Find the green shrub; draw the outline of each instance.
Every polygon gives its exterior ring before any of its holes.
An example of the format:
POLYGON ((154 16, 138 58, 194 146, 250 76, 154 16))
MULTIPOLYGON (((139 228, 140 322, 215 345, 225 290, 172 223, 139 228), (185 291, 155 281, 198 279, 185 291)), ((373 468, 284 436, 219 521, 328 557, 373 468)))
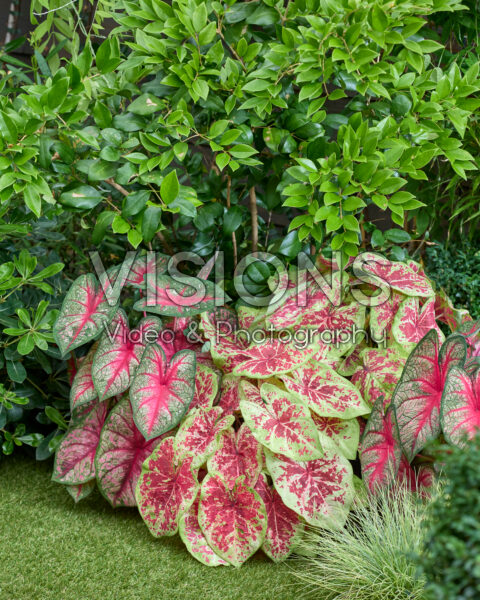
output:
POLYGON ((480 594, 480 471, 478 467, 480 460, 480 437, 478 436, 462 448, 454 447, 447 450, 444 455, 444 472, 446 483, 442 494, 437 497, 430 507, 427 522, 428 526, 424 551, 420 561, 427 584, 428 598, 434 600, 464 600, 478 598, 480 594))

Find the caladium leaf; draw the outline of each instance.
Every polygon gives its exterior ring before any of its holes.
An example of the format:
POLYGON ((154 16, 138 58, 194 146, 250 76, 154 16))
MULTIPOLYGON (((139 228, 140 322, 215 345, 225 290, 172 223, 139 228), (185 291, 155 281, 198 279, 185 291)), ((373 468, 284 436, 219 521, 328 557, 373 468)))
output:
POLYGON ((95 455, 99 441, 101 432, 107 413, 107 403, 94 403, 89 410, 70 427, 60 444, 56 452, 52 480, 64 484, 83 484, 95 478, 95 455))
POLYGON ((192 458, 185 458, 180 464, 175 461, 173 445, 174 441, 173 437, 166 437, 157 447, 148 459, 144 462, 136 490, 136 500, 141 515, 152 535, 157 537, 174 535, 177 531, 180 517, 189 510, 197 495, 200 486, 197 479, 197 472, 192 469, 192 458))
POLYGON ((265 506, 258 493, 246 485, 241 478, 237 480, 233 489, 229 489, 220 478, 207 475, 202 484, 199 509, 199 523, 208 543, 215 553, 233 566, 240 566, 259 549, 264 540, 266 528, 266 511, 265 506))
POLYGON ((233 369, 233 375, 243 375, 255 378, 266 378, 291 371, 308 361, 318 350, 317 346, 313 344, 301 349, 297 348, 294 343, 283 343, 279 340, 275 339, 261 344, 255 344, 244 350, 243 353, 246 358, 233 369))
POLYGON ((351 465, 347 459, 327 449, 322 458, 302 462, 265 450, 267 468, 273 478, 274 484, 285 505, 301 516, 311 525, 328 528, 341 528, 345 523, 354 495, 353 474, 351 465))
POLYGON ((99 399, 103 400, 122 393, 129 388, 139 364, 148 340, 154 343, 162 326, 159 318, 151 317, 143 319, 136 330, 130 331, 127 318, 124 311, 120 309, 107 327, 99 343, 98 349, 94 357, 92 367, 92 377, 99 399))
POLYGON ((310 460, 321 457, 323 453, 319 442, 318 433, 310 415, 308 408, 300 401, 292 395, 271 384, 266 383, 261 386, 261 396, 264 401, 263 405, 243 399, 239 402, 243 418, 257 441, 271 450, 297 460, 310 460))
POLYGON ((402 455, 398 473, 398 479, 399 483, 403 483, 413 492, 420 492, 422 493, 433 485, 435 475, 432 467, 424 465, 420 466, 417 471, 411 466, 405 455, 402 455))
POLYGON ((117 304, 110 305, 108 299, 95 276, 90 273, 77 278, 70 288, 64 300, 53 329, 55 340, 63 355, 72 350, 99 336, 102 332, 104 327, 110 322, 117 310, 117 304))
POLYGON ((305 403, 313 411, 321 416, 348 419, 361 415, 367 415, 370 411, 370 407, 366 404, 358 390, 353 384, 326 365, 309 363, 297 368, 290 374, 282 376, 282 380, 289 391, 305 403))
POLYGON ((187 512, 180 518, 179 527, 179 533, 182 540, 190 553, 199 561, 207 566, 213 566, 228 565, 228 563, 215 553, 208 543, 200 527, 198 520, 199 496, 197 496, 196 500, 187 512))
POLYGON ((132 410, 129 399, 126 395, 113 409, 108 416, 103 427, 95 459, 95 466, 98 485, 101 492, 113 507, 124 506, 136 506, 135 489, 141 472, 142 464, 160 442, 162 438, 157 438, 147 441, 138 430, 133 420, 132 410))
POLYGON ((94 356, 98 347, 98 343, 95 343, 83 359, 78 370, 75 375, 70 392, 70 409, 72 413, 82 406, 89 403, 95 399, 97 395, 91 375, 92 365, 94 356))
POLYGON ((429 297, 435 294, 428 279, 424 274, 416 272, 412 267, 400 262, 392 262, 377 253, 362 253, 362 263, 359 267, 359 271, 362 271, 368 275, 372 275, 382 280, 395 290, 409 296, 429 297))
POLYGON ((462 324, 458 326, 457 332, 465 338, 467 344, 468 350, 468 357, 473 358, 480 357, 480 321, 474 322, 469 321, 462 324))
POLYGON ((214 363, 225 373, 229 373, 233 372, 235 368, 245 360, 250 358, 245 340, 243 337, 237 338, 234 336, 223 336, 217 341, 214 339, 210 340, 211 345, 210 350, 214 363))
POLYGON ((67 485, 66 487, 67 491, 76 503, 77 503, 89 496, 92 493, 96 486, 95 480, 94 479, 82 484, 67 485))
POLYGON ((266 329, 266 309, 253 307, 242 304, 238 304, 237 309, 238 327, 243 330, 266 329))
POLYGON ((453 367, 448 374, 442 398, 441 419, 443 432, 447 441, 453 445, 464 446, 468 440, 473 438, 480 431, 480 374, 478 370, 471 376, 463 369, 459 367, 453 367))
POLYGON ((444 337, 435 320, 435 303, 433 299, 428 300, 420 310, 418 298, 408 298, 402 302, 394 319, 392 330, 395 340, 405 348, 410 349, 415 345, 432 329, 436 330, 442 342, 444 337))
POLYGON ((218 405, 222 408, 225 414, 232 414, 240 411, 240 397, 239 386, 242 379, 233 375, 227 374, 222 379, 220 397, 218 405))
POLYGON ((360 459, 362 471, 362 477, 369 490, 373 492, 380 487, 388 486, 394 481, 399 469, 402 452, 395 420, 395 415, 391 405, 385 410, 383 398, 379 396, 373 407, 362 437, 360 451, 360 459))
POLYGON ((360 392, 369 405, 373 405, 380 396, 383 396, 385 405, 389 403, 394 390, 403 370, 407 357, 392 348, 382 349, 369 348, 364 350, 361 354, 361 364, 353 374, 351 378, 351 382, 360 392))
POLYGON ((215 370, 201 363, 198 363, 196 368, 195 385, 195 390, 193 399, 189 410, 200 407, 206 409, 211 408, 218 394, 220 377, 218 371, 215 370))
POLYGON ((157 437, 175 427, 180 421, 188 409, 193 398, 195 386, 195 353, 189 350, 184 350, 176 353, 168 365, 164 351, 160 346, 153 344, 146 348, 130 389, 130 400, 132 404, 134 419, 137 426, 147 440, 157 437))
POLYGON ((215 300, 217 291, 214 283, 186 276, 173 277, 163 274, 153 278, 147 278, 146 295, 135 303, 134 309, 141 312, 145 311, 167 316, 180 317, 192 316, 205 312, 213 311, 215 307, 215 300))
POLYGON ((236 332, 239 326, 236 313, 231 309, 223 307, 217 307, 215 310, 209 313, 206 312, 201 314, 200 319, 200 325, 206 339, 219 341, 218 340, 220 336, 230 336, 236 332))
POLYGON ((245 476, 245 484, 251 487, 255 485, 262 467, 262 453, 260 445, 252 434, 248 426, 244 422, 237 432, 231 428, 224 432, 220 439, 218 448, 213 455, 208 461, 208 473, 218 476, 224 480, 228 487, 233 488, 237 478, 243 475, 245 476))
POLYGON ((361 354, 367 347, 366 343, 363 341, 358 344, 350 351, 346 355, 337 366, 336 371, 338 371, 338 374, 344 377, 351 377, 353 374, 362 363, 361 354))
POLYGON ((319 433, 319 438, 322 448, 330 448, 351 460, 355 459, 358 451, 360 435, 360 426, 357 419, 349 419, 345 420, 337 418, 325 417, 318 416, 312 411, 312 417, 319 433))
POLYGON ((442 289, 436 293, 435 300, 435 319, 448 325, 452 332, 457 328, 457 323, 455 317, 454 307, 450 299, 442 289))
POLYGON ((205 360, 209 356, 201 351, 203 343, 198 335, 197 327, 197 323, 190 318, 175 318, 165 322, 165 326, 158 337, 157 343, 161 346, 169 362, 175 354, 182 350, 191 350, 196 352, 197 362, 205 360), (191 330, 194 335, 188 336, 191 330))
POLYGON ((184 421, 178 431, 175 437, 175 453, 177 460, 186 457, 192 457, 192 464, 194 468, 200 467, 214 453, 218 446, 219 439, 222 432, 229 428, 235 420, 233 416, 222 416, 223 410, 219 407, 214 407, 209 409, 198 408, 191 412, 184 421))
POLYGON ((450 368, 463 365, 466 359, 466 343, 461 335, 453 335, 445 342, 440 351, 438 336, 435 330, 431 330, 421 341, 408 358, 404 370, 393 395, 392 401, 395 411, 402 446, 409 461, 440 433, 440 411, 441 399, 447 375, 450 368))
POLYGON ((406 298, 403 295, 393 292, 387 300, 378 306, 372 306, 370 310, 370 331, 373 341, 379 343, 387 338, 386 337, 391 330, 395 317, 402 302, 406 298))
POLYGON ((284 504, 279 494, 275 489, 268 485, 265 475, 261 474, 256 484, 255 489, 264 503, 266 509, 267 521, 267 526, 265 534, 265 539, 262 546, 262 550, 275 562, 279 562, 286 559, 291 553, 295 546, 299 542, 304 526, 298 514, 293 511, 284 504))

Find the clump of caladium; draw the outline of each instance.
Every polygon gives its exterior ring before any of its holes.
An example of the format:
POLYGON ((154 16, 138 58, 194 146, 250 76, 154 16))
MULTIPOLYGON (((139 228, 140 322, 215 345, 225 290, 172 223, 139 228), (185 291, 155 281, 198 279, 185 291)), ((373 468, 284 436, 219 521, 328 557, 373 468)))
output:
MULTIPOLYGON (((413 485, 418 481, 410 460, 450 417, 435 413, 428 428, 421 419, 437 399, 422 398, 415 406, 422 426, 412 421, 409 397, 421 383, 406 375, 416 359, 418 347, 407 361, 408 350, 417 343, 418 331, 429 330, 425 339, 440 345, 436 316, 457 325, 449 311, 437 311, 435 293, 418 264, 392 263, 372 253, 341 271, 326 273, 335 263, 320 257, 317 270, 291 271, 283 297, 274 296, 269 305, 258 309, 239 301, 236 308, 215 306, 220 291, 210 281, 167 275, 167 257, 147 253, 97 279, 93 274, 79 277, 68 293, 55 328, 57 343, 64 353, 90 343, 87 353, 76 358, 78 369, 71 389, 71 425, 57 451, 53 479, 64 484, 77 502, 97 485, 112 506, 136 506, 154 536, 179 534, 193 556, 208 566, 240 565, 260 548, 275 561, 284 560, 294 549, 305 526, 343 527, 355 496, 354 471, 362 428, 361 459, 365 481, 371 490, 400 473, 413 485), (375 289, 388 290, 381 304, 375 301, 375 289), (407 360, 401 384, 396 385, 407 360)), ((461 349, 473 333, 465 330, 438 352, 438 378, 446 377, 451 364, 466 368, 461 349)), ((457 389, 464 373, 473 378, 471 370, 451 372, 455 399, 446 404, 454 411, 463 400, 457 389)))

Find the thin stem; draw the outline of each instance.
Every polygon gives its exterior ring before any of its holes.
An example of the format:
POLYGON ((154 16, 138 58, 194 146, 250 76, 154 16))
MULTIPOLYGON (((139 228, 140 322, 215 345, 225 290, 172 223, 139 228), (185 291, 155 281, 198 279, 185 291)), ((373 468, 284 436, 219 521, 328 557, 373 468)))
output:
POLYGON ((258 248, 258 217, 256 197, 255 187, 253 186, 249 189, 250 206, 252 226, 252 252, 256 252, 258 248))

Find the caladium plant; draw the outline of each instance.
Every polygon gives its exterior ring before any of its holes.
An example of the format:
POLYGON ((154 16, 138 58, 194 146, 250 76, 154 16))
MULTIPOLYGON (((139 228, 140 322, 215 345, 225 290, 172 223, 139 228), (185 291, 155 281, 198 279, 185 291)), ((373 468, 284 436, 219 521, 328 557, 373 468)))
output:
POLYGON ((136 258, 126 273, 116 266, 105 277, 83 276, 75 282, 60 312, 56 330, 62 352, 89 345, 86 353, 74 357, 78 367, 71 390, 71 423, 55 457, 54 479, 64 484, 77 503, 97 486, 113 507, 136 505, 153 536, 180 534, 189 552, 206 566, 239 566, 260 548, 274 561, 284 560, 294 550, 306 526, 336 528, 344 526, 355 495, 353 465, 359 452, 364 481, 370 493, 398 478, 416 489, 431 481, 432 472, 419 452, 442 432, 453 443, 460 443, 460 433, 473 431, 477 424, 478 376, 473 362, 479 353, 476 329, 466 322, 441 345, 431 284, 417 264, 392 263, 375 255, 353 277, 347 269, 342 278, 349 287, 344 294, 320 290, 315 280, 299 272, 290 278, 285 299, 268 308, 212 306, 212 297, 217 291, 208 283, 205 303, 190 290, 176 308, 175 293, 186 290, 172 284, 166 272, 168 259, 147 254, 136 258), (354 299, 361 273, 387 281, 395 290, 383 307, 359 305, 354 299), (402 326, 402 339, 395 324, 403 324, 406 307, 411 307, 428 330, 409 358, 404 344, 416 341, 402 326), (294 277, 303 283, 304 305, 295 305, 294 277), (297 341, 296 335, 303 326, 316 335, 297 341), (348 339, 341 336, 352 326, 356 332, 348 339), (122 275, 125 289, 119 293, 118 279, 122 275), (319 336, 330 332, 331 343, 319 336), (363 329, 369 322, 373 337, 363 329))

